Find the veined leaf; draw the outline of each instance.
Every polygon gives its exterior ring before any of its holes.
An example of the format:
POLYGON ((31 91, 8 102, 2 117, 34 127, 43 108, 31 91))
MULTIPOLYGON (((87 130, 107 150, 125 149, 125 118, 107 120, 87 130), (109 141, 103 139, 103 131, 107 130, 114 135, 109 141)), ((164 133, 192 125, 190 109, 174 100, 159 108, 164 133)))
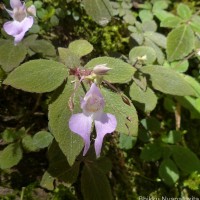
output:
POLYGON ((177 10, 177 14, 182 18, 186 20, 190 18, 192 16, 192 12, 191 9, 185 4, 181 3, 179 4, 178 5, 177 10))
POLYGON ((138 46, 140 47, 136 47, 132 48, 130 52, 129 53, 129 58, 132 64, 133 62, 133 64, 138 60, 144 58, 143 61, 143 62, 147 64, 152 63, 156 60, 156 53, 153 48, 146 46, 138 46))
POLYGON ((7 169, 12 167, 16 165, 17 165, 22 158, 22 153, 23 155, 22 149, 20 143, 11 143, 13 144, 9 144, 7 147, 6 146, 3 150, 0 155, 0 168, 3 169, 7 169))
POLYGON ((26 47, 20 44, 19 44, 15 46, 13 43, 14 42, 6 41, 0 46, 0 64, 2 68, 5 72, 9 72, 18 66, 24 60, 27 53, 27 51, 26 47))
POLYGON ((3 83, 7 85, 10 85, 15 88, 23 90, 29 92, 43 93, 52 91, 62 84, 62 83, 66 78, 68 74, 68 71, 64 65, 58 62, 50 60, 45 60, 42 59, 38 60, 33 60, 25 63, 21 65, 9 74, 7 78, 5 79, 3 83))
POLYGON ((172 61, 182 59, 189 54, 193 50, 194 46, 194 34, 190 26, 186 25, 182 25, 174 29, 168 34, 167 39, 167 56, 169 61, 172 61))
POLYGON ((81 86, 78 89, 75 94, 75 96, 73 99, 74 88, 74 84, 70 83, 69 79, 67 84, 66 84, 64 89, 60 95, 50 104, 49 109, 49 124, 51 132, 54 136, 59 146, 63 153, 67 158, 68 161, 71 166, 74 162, 78 154, 79 154, 83 147, 83 142, 82 138, 78 135, 70 131, 68 123, 70 118, 72 114, 70 108, 74 103, 74 113, 83 112, 80 108, 80 97, 85 95, 81 86), (74 102, 71 101, 74 99, 74 102))
POLYGON ((156 106, 157 102, 157 98, 153 91, 148 87, 147 87, 146 91, 144 91, 138 86, 134 83, 132 83, 131 87, 130 85, 130 89, 129 93, 132 100, 138 102, 138 107, 147 112, 147 113, 152 111, 156 106))
POLYGON ((161 22, 161 27, 174 28, 178 26, 182 21, 182 19, 180 17, 176 16, 170 16, 172 17, 168 17, 161 22))
POLYGON ((146 66, 141 69, 142 72, 145 73, 149 74, 151 78, 153 88, 160 91, 164 93, 180 96, 191 95, 195 95, 195 93, 193 89, 184 79, 179 73, 174 70, 169 69, 161 66, 146 66))
POLYGON ((72 68, 79 66, 80 66, 80 57, 73 52, 69 49, 67 48, 63 48, 59 47, 58 49, 60 61, 67 66, 67 67, 72 68))
POLYGON ((68 49, 77 55, 81 57, 86 55, 92 52, 93 48, 93 46, 86 40, 76 40, 70 43, 68 48, 70 48, 68 49))
POLYGON ((124 95, 120 96, 122 95, 113 92, 107 89, 103 89, 101 90, 106 102, 105 109, 104 109, 106 113, 109 113, 114 114, 117 120, 117 126, 116 131, 117 131, 124 134, 131 135, 136 137, 137 136, 138 128, 138 118, 137 113, 134 106, 132 104, 130 100, 124 95))

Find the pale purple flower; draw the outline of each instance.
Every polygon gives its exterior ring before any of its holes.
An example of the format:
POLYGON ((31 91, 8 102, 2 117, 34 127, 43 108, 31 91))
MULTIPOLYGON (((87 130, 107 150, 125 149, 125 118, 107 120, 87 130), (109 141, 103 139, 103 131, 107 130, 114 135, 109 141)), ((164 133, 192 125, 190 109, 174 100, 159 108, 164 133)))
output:
POLYGON ((15 44, 19 43, 23 38, 25 34, 32 26, 34 22, 33 16, 29 16, 28 13, 34 15, 36 14, 36 10, 34 5, 33 5, 26 9, 25 3, 23 3, 19 0, 10 0, 10 4, 12 9, 13 9, 12 11, 7 9, 6 10, 13 19, 13 21, 9 21, 4 24, 3 27, 3 28, 7 34, 12 36, 16 39, 14 39, 15 44))
POLYGON ((116 129, 117 123, 115 116, 111 114, 107 113, 103 113, 103 110, 105 103, 104 99, 101 93, 99 88, 97 87, 95 83, 93 83, 90 88, 90 90, 86 93, 85 97, 81 100, 81 107, 83 111, 82 113, 74 114, 71 117, 69 121, 69 128, 75 133, 79 135, 84 139, 85 145, 83 154, 84 156, 87 152, 90 146, 90 137, 93 120, 96 130, 96 137, 94 145, 95 147, 96 156, 99 157, 100 155, 101 150, 104 136, 108 133, 111 133, 116 129))

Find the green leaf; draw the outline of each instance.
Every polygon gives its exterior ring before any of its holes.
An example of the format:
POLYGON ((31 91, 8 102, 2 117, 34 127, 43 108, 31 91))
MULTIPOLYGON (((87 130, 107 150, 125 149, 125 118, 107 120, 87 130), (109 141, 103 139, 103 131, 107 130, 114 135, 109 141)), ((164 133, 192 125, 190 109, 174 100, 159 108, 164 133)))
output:
POLYGON ((1 45, 0 48, 0 64, 3 70, 7 72, 9 72, 11 71, 18 66, 24 60, 27 53, 27 51, 26 47, 20 44, 16 45, 13 44, 13 42, 7 41, 1 45))
POLYGON ((24 90, 24 91, 40 93, 48 92, 52 91, 61 85, 66 78, 68 74, 68 71, 64 65, 55 61, 49 60, 45 60, 42 59, 38 60, 33 60, 25 63, 20 66, 10 73, 3 83, 7 85, 10 85, 15 88, 24 90))
POLYGON ((170 186, 172 186, 176 183, 179 178, 179 172, 174 162, 170 159, 166 159, 164 160, 163 160, 159 168, 159 175, 163 181, 165 183, 170 186))
POLYGON ((164 20, 169 17, 172 17, 175 16, 171 13, 164 10, 156 10, 155 12, 154 10, 154 15, 162 22, 164 20))
POLYGON ((140 33, 132 33, 131 36, 139 45, 142 45, 143 44, 144 36, 140 33))
MULTIPOLYGON (((110 159, 106 157, 102 157, 98 158, 98 159, 93 162, 104 174, 106 174, 111 171, 112 167, 112 163, 110 159)), ((96 157, 94 158, 96 159, 96 157)))
POLYGON ((104 109, 106 113, 109 113, 114 114, 117 120, 117 126, 116 131, 128 135, 137 136, 138 128, 138 118, 137 113, 134 106, 132 104, 128 97, 122 94, 115 93, 107 89, 102 88, 104 89, 101 90, 106 102, 105 109, 104 109))
POLYGON ((70 43, 68 49, 69 47, 69 50, 76 54, 80 57, 84 56, 92 52, 93 48, 93 46, 86 40, 77 40, 75 41, 74 41, 70 43))
POLYGON ((170 16, 172 17, 168 17, 163 20, 160 25, 161 27, 174 28, 178 26, 182 21, 183 20, 179 17, 175 16, 170 16))
POLYGON ((164 9, 168 8, 168 3, 169 5, 168 1, 158 0, 159 1, 155 1, 153 4, 153 12, 159 11, 164 9))
POLYGON ((196 32, 200 34, 200 16, 196 15, 193 15, 189 24, 195 33, 196 32))
POLYGON ((157 29, 157 25, 155 21, 153 20, 147 20, 149 21, 144 21, 142 24, 142 28, 143 32, 147 32, 147 31, 151 32, 155 32, 157 29))
POLYGON ((178 95, 178 96, 193 95, 195 94, 193 89, 184 79, 180 74, 175 71, 161 66, 146 66, 141 69, 141 71, 144 73, 149 74, 151 79, 153 88, 167 94, 178 95))
POLYGON ((81 189, 84 199, 91 200, 101 200, 103 199, 110 200, 114 199, 112 198, 111 189, 108 180, 106 176, 101 169, 99 169, 97 165, 93 164, 86 163, 84 167, 83 168, 81 179, 81 189))
POLYGON ((22 138, 25 134, 25 130, 24 128, 20 128, 22 129, 15 131, 17 130, 13 129, 8 128, 4 130, 1 134, 1 136, 4 142, 7 143, 11 143, 17 140, 22 138))
POLYGON ((27 136, 23 137, 22 141, 22 145, 25 150, 29 152, 34 152, 39 150, 39 149, 35 144, 33 140, 33 137, 30 135, 25 135, 27 136))
POLYGON ((49 132, 45 131, 40 131, 36 133, 33 137, 33 141, 35 145, 37 148, 41 148, 41 149, 49 146, 51 143, 53 139, 53 137, 49 132))
POLYGON ((182 18, 186 20, 190 19, 191 15, 192 17, 192 12, 190 8, 185 4, 179 3, 177 9, 177 14, 182 18))
POLYGON ((196 171, 200 172, 200 161, 196 155, 189 149, 181 146, 172 146, 173 158, 176 164, 179 168, 185 172, 190 173, 196 171))
POLYGON ((139 59, 143 57, 146 57, 146 59, 144 59, 144 63, 148 64, 153 63, 156 59, 156 53, 153 48, 145 46, 138 46, 140 47, 136 47, 132 48, 130 52, 129 53, 129 58, 131 62, 132 63, 134 64, 139 59))
POLYGON ((45 57, 52 57, 56 56, 56 51, 54 47, 49 41, 45 40, 36 40, 30 44, 30 46, 31 50, 32 50, 37 53, 41 54, 45 57))
POLYGON ((110 4, 109 0, 83 0, 83 4, 87 13, 87 14, 91 16, 95 22, 102 26, 104 26, 111 20, 112 12, 112 8, 110 4))
POLYGON ((152 20, 153 19, 153 15, 151 11, 149 10, 142 10, 139 12, 139 16, 142 22, 152 20))
POLYGON ((70 165, 73 165, 74 162, 78 154, 79 154, 83 147, 83 142, 82 138, 78 135, 70 131, 68 123, 70 118, 72 114, 70 108, 74 103, 74 113, 82 112, 80 108, 80 97, 85 95, 81 86, 77 89, 75 94, 74 101, 72 104, 72 99, 74 91, 74 84, 70 83, 69 79, 67 84, 66 84, 64 89, 56 99, 50 104, 49 109, 49 124, 51 132, 57 141, 60 148, 66 157, 70 165))
POLYGON ((80 60, 79 56, 74 53, 70 50, 66 48, 58 48, 59 56, 61 62, 67 66, 67 67, 72 68, 79 66, 80 66, 80 60))
POLYGON ((4 148, 0 155, 0 168, 3 169, 7 169, 12 167, 18 164, 19 162, 22 158, 22 150, 20 144, 21 143, 11 143, 13 144, 9 144, 6 148, 4 148))
POLYGON ((170 144, 174 144, 181 141, 182 137, 182 135, 180 131, 172 130, 166 135, 163 135, 162 138, 162 142, 170 144))
POLYGON ((40 186, 48 190, 53 190, 54 188, 54 179, 56 179, 52 177, 48 172, 49 171, 45 171, 45 172, 42 177, 42 179, 40 183, 40 186))
POLYGON ((145 36, 151 40, 156 44, 161 47, 165 49, 166 47, 166 37, 163 35, 159 33, 155 32, 145 32, 144 35, 145 36))
POLYGON ((200 97, 200 83, 194 78, 188 75, 183 75, 184 80, 187 81, 194 90, 196 95, 194 96, 199 97, 200 97))
POLYGON ((186 25, 181 25, 174 29, 168 34, 167 39, 167 56, 169 61, 172 61, 182 59, 190 53, 191 53, 194 48, 194 34, 190 26, 186 25))
POLYGON ((38 35, 36 34, 32 34, 23 39, 22 44, 23 42, 23 45, 29 48, 31 44, 35 42, 38 37, 38 35))
POLYGON ((141 89, 138 85, 133 82, 131 86, 130 85, 130 89, 129 93, 132 100, 138 102, 138 104, 136 104, 140 109, 144 110, 144 112, 148 113, 152 111, 156 106, 157 102, 157 98, 153 91, 148 87, 147 88, 145 91, 141 89))
POLYGON ((65 183, 69 183, 73 184, 76 180, 78 176, 79 172, 79 168, 80 162, 76 162, 71 166, 70 167, 66 157, 61 150, 56 142, 54 141, 50 147, 48 153, 49 163, 49 167, 47 171, 50 175, 51 176, 58 179, 67 182, 65 183))
POLYGON ((137 138, 130 135, 120 134, 119 143, 119 148, 123 149, 128 150, 132 149, 136 142, 137 138))
POLYGON ((160 145, 158 144, 160 143, 150 143, 144 146, 146 147, 143 148, 141 153, 140 156, 141 159, 147 161, 155 161, 160 159, 162 154, 162 149, 160 145))
POLYGON ((156 54, 157 60, 159 64, 163 64, 165 59, 165 56, 160 47, 157 46, 153 41, 146 37, 144 43, 145 46, 149 46, 149 47, 153 48, 156 54))
POLYGON ((109 57, 99 57, 94 59, 93 59, 86 64, 85 67, 86 68, 92 69, 97 65, 103 64, 107 64, 107 67, 111 68, 111 70, 103 78, 111 83, 126 83, 130 81, 132 77, 136 70, 129 64, 122 61, 122 60, 109 57))
POLYGON ((159 121, 155 118, 151 117, 152 118, 145 118, 140 121, 140 122, 144 128, 148 131, 155 131, 155 132, 160 130, 161 125, 159 121))
POLYGON ((182 106, 190 111, 191 117, 191 119, 200 119, 200 98, 196 98, 188 96, 183 96, 185 97, 176 97, 176 98, 181 105, 182 106))
POLYGON ((187 71, 189 67, 189 63, 188 60, 183 61, 179 62, 177 61, 170 63, 170 66, 168 66, 172 69, 176 70, 178 72, 186 72, 187 71))

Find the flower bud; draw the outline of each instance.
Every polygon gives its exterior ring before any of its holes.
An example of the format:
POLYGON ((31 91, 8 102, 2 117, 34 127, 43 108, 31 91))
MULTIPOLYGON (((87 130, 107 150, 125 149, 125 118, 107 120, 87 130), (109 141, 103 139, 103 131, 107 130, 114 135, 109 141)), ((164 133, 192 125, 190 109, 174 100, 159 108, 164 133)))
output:
POLYGON ((101 64, 96 66, 93 68, 93 70, 94 74, 99 75, 105 75, 111 68, 105 66, 108 64, 101 64))
POLYGON ((36 16, 36 9, 34 5, 31 5, 31 6, 27 8, 27 12, 32 15, 35 16, 36 16))

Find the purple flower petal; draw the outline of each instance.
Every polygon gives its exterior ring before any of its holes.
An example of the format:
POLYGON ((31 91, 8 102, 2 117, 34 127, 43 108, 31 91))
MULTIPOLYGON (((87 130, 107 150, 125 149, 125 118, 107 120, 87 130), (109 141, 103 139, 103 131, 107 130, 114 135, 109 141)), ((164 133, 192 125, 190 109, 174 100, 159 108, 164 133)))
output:
POLYGON ((15 43, 19 43, 23 38, 25 34, 32 26, 34 22, 34 20, 32 16, 28 16, 30 17, 26 17, 22 22, 20 22, 22 30, 21 28, 21 33, 20 31, 17 35, 13 36, 15 37, 15 43))
POLYGON ((92 123, 92 119, 91 116, 88 116, 82 113, 77 113, 79 114, 73 114, 70 119, 69 122, 69 126, 70 130, 79 135, 82 137, 85 143, 85 145, 83 154, 84 156, 87 152, 90 146, 90 136, 92 123))
POLYGON ((93 107, 97 109, 93 109, 96 110, 103 110, 104 105, 105 103, 102 95, 99 88, 97 87, 95 83, 93 83, 90 88, 88 92, 87 92, 85 96, 81 101, 81 108, 82 108, 84 112, 89 113, 89 110, 94 110, 92 109, 93 107), (88 106, 88 110, 87 108, 88 106))
POLYGON ((102 113, 101 115, 97 115, 95 118, 95 124, 96 132, 97 136, 95 140, 95 148, 96 156, 99 157, 101 152, 102 145, 104 136, 108 133, 111 133, 116 129, 117 123, 116 119, 114 115, 108 113, 106 114, 102 113))
POLYGON ((8 35, 12 35, 13 36, 19 33, 20 31, 21 33, 21 24, 19 22, 15 21, 10 21, 6 22, 3 26, 3 28, 8 35))
POLYGON ((15 8, 19 8, 19 7, 23 6, 23 5, 20 0, 10 0, 10 4, 13 9, 15 8))
POLYGON ((13 35, 11 36, 15 37, 15 43, 16 43, 20 42, 23 38, 26 32, 30 29, 33 24, 34 20, 33 21, 33 17, 29 16, 30 17, 26 17, 23 21, 19 22, 14 20, 15 21, 10 21, 5 23, 3 26, 3 27, 5 31, 8 35, 13 35))

